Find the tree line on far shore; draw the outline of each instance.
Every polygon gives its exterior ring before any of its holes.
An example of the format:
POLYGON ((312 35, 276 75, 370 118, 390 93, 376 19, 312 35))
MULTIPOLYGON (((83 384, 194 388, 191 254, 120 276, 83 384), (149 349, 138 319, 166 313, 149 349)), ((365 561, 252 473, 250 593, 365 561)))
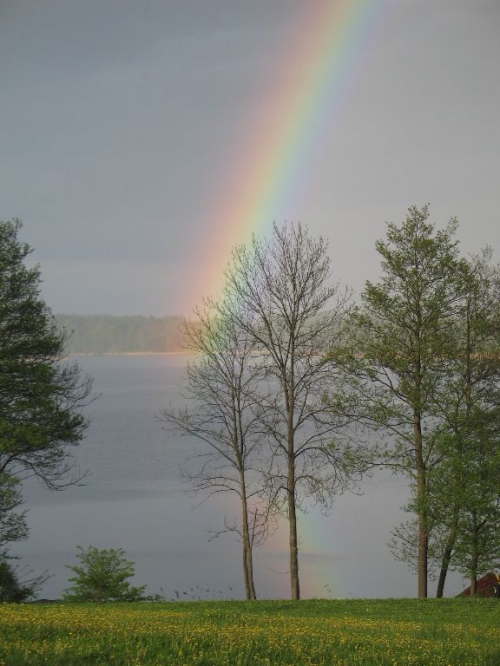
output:
POLYGON ((55 314, 55 320, 59 329, 66 332, 67 336, 65 351, 69 354, 109 354, 132 353, 163 353, 184 351, 183 340, 181 331, 182 317, 178 316, 156 317, 132 316, 55 314))

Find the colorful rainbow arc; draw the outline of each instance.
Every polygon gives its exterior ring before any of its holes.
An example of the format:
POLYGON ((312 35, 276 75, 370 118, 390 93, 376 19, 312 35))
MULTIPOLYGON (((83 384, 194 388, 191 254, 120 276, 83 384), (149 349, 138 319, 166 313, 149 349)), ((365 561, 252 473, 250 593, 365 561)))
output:
POLYGON ((351 80, 355 62, 364 51, 368 34, 380 12, 381 0, 307 0, 283 49, 281 72, 286 72, 281 87, 266 99, 257 117, 250 124, 246 137, 230 161, 228 181, 233 183, 231 192, 225 192, 204 224, 209 224, 211 240, 211 258, 198 261, 200 268, 198 274, 193 274, 190 291, 199 292, 201 284, 205 295, 215 295, 220 292, 223 281, 223 270, 230 258, 231 248, 238 243, 247 242, 253 233, 266 236, 274 221, 283 222, 282 214, 293 216, 293 205, 297 198, 311 158, 317 150, 326 129, 335 121, 337 109, 351 80))
MULTIPOLYGON (((230 258, 231 248, 238 243, 247 242, 253 233, 266 236, 271 229, 273 221, 283 222, 280 216, 291 213, 307 168, 324 134, 324 130, 336 120, 336 112, 352 78, 355 62, 364 51, 370 31, 381 12, 382 0, 304 0, 302 14, 297 19, 295 32, 291 35, 283 50, 284 72, 283 85, 250 125, 247 137, 230 163, 229 175, 237 174, 238 181, 229 196, 224 195, 209 218, 212 242, 208 261, 199 261, 202 272, 192 278, 198 289, 202 284, 205 295, 217 295, 223 284, 223 270, 230 258)), ((324 531, 315 520, 306 519, 303 524, 303 547, 311 553, 318 554, 332 552, 324 531)), ((310 590, 319 595, 332 580, 321 580, 308 580, 310 590)), ((280 532, 282 536, 272 546, 273 550, 287 551, 286 529, 280 532)))

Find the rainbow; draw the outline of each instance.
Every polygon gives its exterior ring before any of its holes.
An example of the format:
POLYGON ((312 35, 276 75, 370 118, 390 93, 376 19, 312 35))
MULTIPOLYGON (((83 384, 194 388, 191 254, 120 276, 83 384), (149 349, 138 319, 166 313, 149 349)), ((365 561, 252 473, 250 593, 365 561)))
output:
MULTIPOLYGON (((348 596, 356 586, 349 566, 345 567, 346 554, 342 549, 345 539, 345 530, 333 527, 331 518, 323 514, 318 507, 310 507, 307 513, 299 512, 298 519, 299 543, 299 571, 302 598, 342 598, 348 596)), ((288 528, 287 520, 282 520, 276 531, 263 546, 255 550, 255 558, 259 563, 256 568, 257 576, 262 576, 263 571, 273 581, 267 586, 273 589, 278 584, 282 598, 288 597, 290 593, 289 569, 288 528), (270 561, 273 567, 268 567, 270 561)))
POLYGON ((192 304, 199 303, 202 295, 218 295, 223 283, 223 270, 230 259, 231 250, 236 244, 248 242, 254 233, 265 237, 272 228, 273 221, 294 220, 294 208, 308 173, 311 160, 318 151, 326 128, 330 128, 355 77, 356 64, 364 52, 377 17, 381 14, 381 0, 307 0, 300 3, 296 19, 288 36, 281 45, 277 60, 280 72, 284 72, 279 89, 263 91, 259 113, 245 122, 248 129, 244 138, 227 161, 228 166, 223 191, 217 199, 211 215, 199 222, 210 227, 210 257, 205 246, 199 249, 195 270, 187 286, 187 296, 197 295, 192 304))
MULTIPOLYGON (((340 115, 340 109, 355 78, 356 67, 374 30, 376 20, 381 14, 382 0, 304 0, 300 3, 294 26, 280 48, 279 70, 285 72, 280 90, 263 91, 261 108, 257 115, 248 119, 246 136, 229 160, 224 191, 216 201, 213 211, 200 224, 209 224, 211 241, 210 248, 202 247, 197 253, 196 268, 186 286, 192 305, 200 304, 201 296, 217 296, 223 285, 225 267, 230 260, 231 248, 238 244, 248 242, 254 233, 266 237, 272 229, 273 221, 294 220, 294 211, 313 158, 319 152, 325 132, 340 115)), ((311 564, 302 568, 301 582, 306 596, 344 596, 348 590, 335 580, 332 564, 334 545, 326 536, 324 517, 314 510, 300 519, 301 548, 312 557, 323 560, 323 566, 311 564)), ((266 548, 284 555, 288 550, 287 527, 282 525, 277 535, 266 548)))

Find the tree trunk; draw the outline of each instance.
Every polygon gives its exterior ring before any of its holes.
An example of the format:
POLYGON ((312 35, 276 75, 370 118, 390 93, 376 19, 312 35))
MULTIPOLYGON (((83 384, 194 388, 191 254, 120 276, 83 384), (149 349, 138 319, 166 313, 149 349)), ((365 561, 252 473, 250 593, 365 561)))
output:
POLYGON ((477 579, 479 559, 479 530, 476 511, 472 511, 473 529, 471 551, 470 580, 470 596, 475 596, 477 593, 477 579))
POLYGON ((293 446, 293 436, 289 435, 288 454, 288 469, 287 494, 288 510, 289 532, 290 573, 291 591, 291 598, 294 600, 300 600, 299 570, 298 555, 297 517, 296 512, 295 483, 295 460, 293 446))
POLYGON ((288 472, 287 487, 288 495, 287 499, 288 503, 289 536, 290 568, 291 596, 292 600, 300 600, 300 594, 298 552, 298 540, 296 506, 296 486, 295 475, 296 471, 294 419, 295 399, 294 387, 295 383, 294 339, 291 340, 291 353, 290 373, 288 377, 286 371, 284 372, 285 396, 287 415, 287 458, 288 472))
POLYGON ((256 594, 254 582, 253 563, 253 548, 251 544, 247 551, 247 566, 249 586, 249 595, 248 600, 256 600, 257 597, 256 594))
POLYGON ((437 587, 436 598, 442 598, 443 596, 445 583, 450 562, 457 534, 459 511, 458 506, 454 506, 452 524, 443 555, 441 563, 441 567, 437 587))
POLYGON ((445 584, 446 579, 452 552, 453 548, 453 544, 450 544, 450 537, 443 553, 440 572, 437 585, 436 598, 442 598, 443 596, 445 584))
POLYGON ((419 515, 419 528, 418 551, 418 598, 427 598, 427 583, 428 573, 427 569, 428 541, 428 537, 426 525, 426 517, 423 515, 419 515))
POLYGON ((256 600, 256 595, 253 577, 253 559, 252 550, 246 542, 243 542, 243 564, 245 585, 246 599, 249 600, 256 600))
POLYGON ((477 576, 475 571, 471 571, 470 582, 470 596, 475 596, 477 593, 477 576))
MULTIPOLYGON (((289 531, 290 566, 291 598, 294 600, 300 600, 299 572, 298 555, 297 522, 295 500, 295 492, 294 487, 288 489, 288 509, 289 531)), ((290 481, 290 473, 289 475, 289 483, 290 481)))
POLYGON ((418 523, 418 598, 427 598, 428 570, 428 531, 426 485, 426 472, 425 463, 423 457, 423 446, 420 415, 415 411, 414 418, 414 432, 416 463, 417 499, 418 523))
POLYGON ((243 564, 245 584, 246 596, 246 600, 256 600, 256 595, 253 574, 253 564, 252 541, 250 535, 250 531, 248 517, 248 507, 246 495, 246 486, 244 473, 240 471, 240 481, 242 508, 242 525, 243 547, 243 564))

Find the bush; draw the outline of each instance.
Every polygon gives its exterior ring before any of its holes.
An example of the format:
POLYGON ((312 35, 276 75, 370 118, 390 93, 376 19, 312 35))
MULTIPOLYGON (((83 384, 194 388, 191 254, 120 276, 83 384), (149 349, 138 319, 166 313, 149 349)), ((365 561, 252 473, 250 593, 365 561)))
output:
POLYGON ((127 580, 135 575, 135 564, 125 558, 125 551, 121 549, 98 549, 92 546, 85 549, 78 545, 79 553, 76 557, 80 560, 81 566, 66 566, 76 574, 68 580, 75 584, 64 592, 63 600, 72 601, 88 601, 93 602, 120 601, 139 601, 145 599, 144 592, 146 586, 135 587, 127 580))
POLYGON ((29 577, 31 573, 17 567, 14 567, 4 559, 0 561, 0 602, 14 603, 18 603, 29 600, 35 597, 39 589, 46 581, 49 577, 46 573, 35 577, 29 577), (24 571, 25 577, 21 578, 24 571))

